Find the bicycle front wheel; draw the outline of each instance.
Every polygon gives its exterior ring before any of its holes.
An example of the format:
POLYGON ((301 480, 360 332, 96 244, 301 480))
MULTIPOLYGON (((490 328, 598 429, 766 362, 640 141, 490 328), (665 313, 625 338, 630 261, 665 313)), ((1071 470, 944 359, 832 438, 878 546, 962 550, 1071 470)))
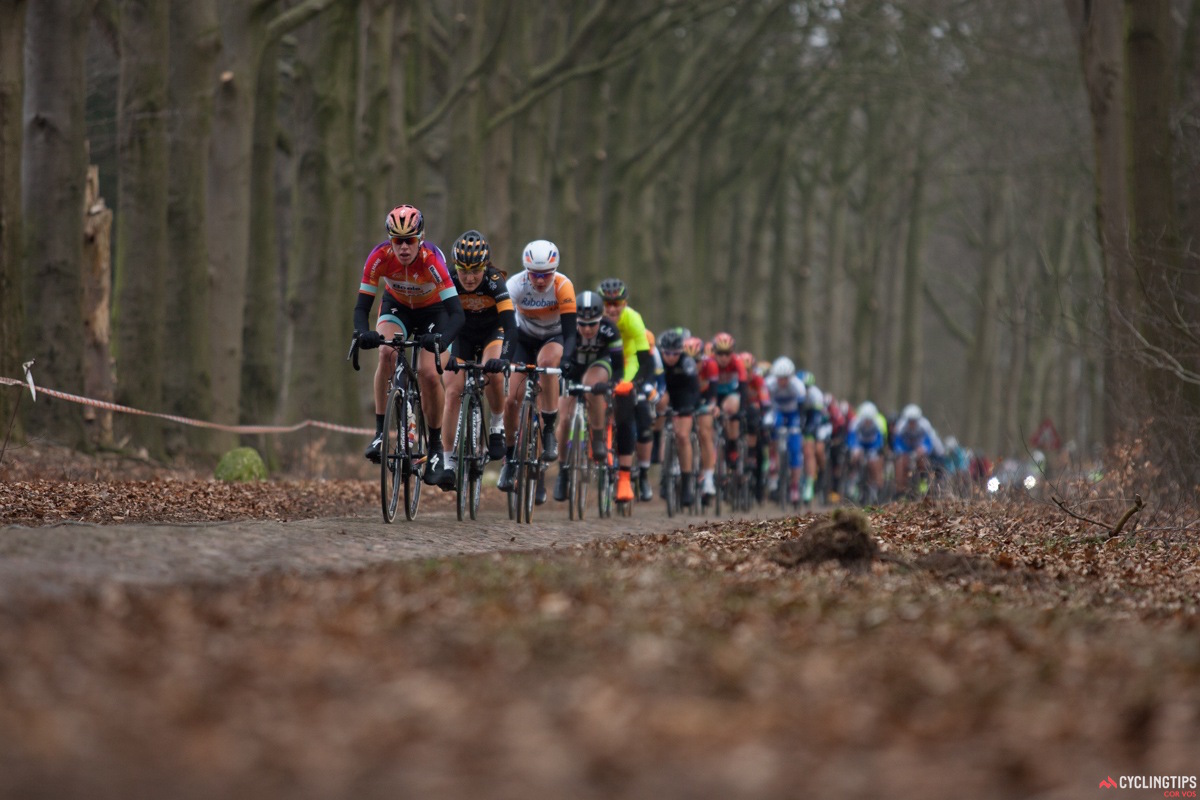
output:
POLYGON ((468 393, 462 397, 456 434, 456 446, 455 455, 456 459, 455 474, 456 508, 457 520, 462 521, 470 516, 469 485, 471 470, 469 462, 471 452, 473 397, 468 393))
POLYGON ((409 455, 407 461, 411 464, 404 477, 405 515, 408 520, 413 520, 417 513, 422 486, 422 478, 428 466, 428 435, 426 423, 422 411, 419 393, 410 388, 404 407, 406 416, 405 437, 408 444, 409 455))
POLYGON ((487 453, 484 429, 482 408, 478 396, 473 396, 471 405, 470 426, 470 448, 468 460, 469 466, 467 478, 467 493, 469 500, 469 515, 472 520, 477 519, 481 495, 483 471, 487 458, 487 453))
POLYGON ((538 421, 536 412, 532 405, 523 406, 519 423, 516 454, 518 461, 515 488, 517 504, 517 522, 531 523, 537 479, 537 441, 539 437, 538 421))
POLYGON ((399 503, 400 488, 404 480, 403 474, 407 466, 407 441, 404 431, 406 430, 404 394, 401 389, 393 388, 389 393, 385 407, 381 451, 381 497, 384 522, 391 523, 396 519, 399 503))

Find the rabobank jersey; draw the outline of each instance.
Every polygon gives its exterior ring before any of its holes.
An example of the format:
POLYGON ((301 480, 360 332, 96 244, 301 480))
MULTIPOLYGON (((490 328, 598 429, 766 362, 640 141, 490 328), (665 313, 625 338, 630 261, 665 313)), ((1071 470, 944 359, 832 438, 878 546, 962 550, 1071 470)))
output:
POLYGON ((406 266, 401 264, 392 249, 390 242, 384 242, 374 248, 365 263, 359 292, 375 297, 381 287, 399 303, 412 309, 422 309, 437 305, 447 298, 457 294, 443 254, 437 246, 427 242, 421 245, 413 262, 406 266))
POLYGON ((784 382, 777 378, 770 378, 769 383, 769 390, 773 407, 777 412, 789 413, 798 411, 805 400, 807 393, 806 387, 800 379, 793 375, 784 382))
POLYGON ((576 298, 572 282, 564 274, 556 272, 553 279, 544 290, 535 289, 527 271, 523 271, 508 279, 507 288, 517 314, 518 329, 530 336, 540 339, 546 339, 562 333, 561 314, 576 314, 576 298))

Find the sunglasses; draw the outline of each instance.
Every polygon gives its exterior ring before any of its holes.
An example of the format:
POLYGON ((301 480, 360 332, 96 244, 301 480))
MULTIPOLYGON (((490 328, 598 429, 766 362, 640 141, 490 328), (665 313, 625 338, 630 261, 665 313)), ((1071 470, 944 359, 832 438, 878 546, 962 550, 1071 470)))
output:
POLYGON ((684 351, 680 350, 660 350, 660 354, 665 358, 674 357, 678 357, 682 355, 684 351))
POLYGON ((540 273, 535 272, 531 272, 529 277, 533 280, 538 281, 544 281, 549 280, 553 278, 555 274, 554 272, 540 273))
POLYGON ((416 244, 420 242, 420 236, 410 236, 408 237, 391 237, 392 244, 397 245, 416 244))
POLYGON ((607 308, 617 308, 624 307, 626 301, 604 301, 603 305, 607 308))
POLYGON ((599 325, 599 320, 595 321, 587 322, 581 321, 577 321, 577 327, 595 327, 599 325))

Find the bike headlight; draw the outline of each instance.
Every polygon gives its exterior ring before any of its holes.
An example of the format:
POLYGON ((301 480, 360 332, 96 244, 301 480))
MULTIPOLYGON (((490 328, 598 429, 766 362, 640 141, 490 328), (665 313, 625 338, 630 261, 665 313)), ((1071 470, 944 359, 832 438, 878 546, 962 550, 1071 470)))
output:
POLYGON ((995 493, 999 491, 1000 487, 1000 482, 997 477, 993 477, 988 480, 987 485, 987 489, 989 493, 995 493))
POLYGON ((1037 484, 1037 480, 1035 476, 1029 474, 1024 480, 1024 485, 1027 490, 1031 490, 1035 488, 1037 484))

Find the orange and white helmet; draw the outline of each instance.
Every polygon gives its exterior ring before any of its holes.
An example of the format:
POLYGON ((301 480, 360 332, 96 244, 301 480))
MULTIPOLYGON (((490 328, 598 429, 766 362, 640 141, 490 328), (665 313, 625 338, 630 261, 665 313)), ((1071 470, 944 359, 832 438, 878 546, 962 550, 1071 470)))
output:
POLYGON ((423 214, 415 207, 411 205, 401 205, 391 210, 386 219, 386 227, 389 238, 403 238, 414 237, 423 238, 424 226, 423 214))
POLYGON ((753 372, 757 360, 753 354, 747 351, 745 351, 738 354, 738 357, 742 362, 745 368, 749 372, 753 372))
POLYGON ((522 261, 524 268, 530 272, 542 274, 554 273, 558 268, 560 263, 558 247, 552 242, 547 240, 536 240, 527 244, 523 251, 522 261))
POLYGON ((703 340, 696 336, 686 337, 683 343, 683 351, 693 358, 699 358, 703 350, 704 346, 703 340))

